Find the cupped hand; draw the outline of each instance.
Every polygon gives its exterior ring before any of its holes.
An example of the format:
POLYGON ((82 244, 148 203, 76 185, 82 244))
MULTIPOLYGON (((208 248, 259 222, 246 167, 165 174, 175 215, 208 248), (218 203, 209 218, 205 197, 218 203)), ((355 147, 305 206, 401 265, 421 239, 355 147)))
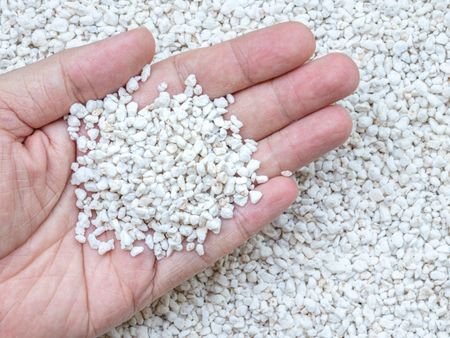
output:
POLYGON ((287 208, 295 199, 298 190, 293 179, 279 176, 281 170, 295 170, 344 142, 351 131, 351 121, 346 110, 332 103, 354 92, 359 80, 358 72, 351 59, 340 54, 332 54, 307 62, 314 52, 315 44, 312 34, 305 26, 297 23, 285 23, 254 32, 215 46, 186 52, 154 64, 151 77, 134 96, 141 105, 151 102, 157 95, 157 85, 165 80, 171 93, 183 91, 183 80, 193 72, 205 91, 212 98, 234 93, 236 101, 229 109, 244 123, 242 134, 260 142, 255 157, 263 163, 258 173, 271 177, 268 182, 258 187, 264 194, 259 204, 236 208, 235 218, 224 222, 220 235, 209 234, 205 244, 205 255, 201 257, 194 253, 178 252, 158 262, 149 250, 134 258, 119 248, 103 256, 74 240, 74 227, 78 212, 75 205, 74 188, 69 184, 70 166, 76 155, 75 145, 69 139, 63 118, 72 103, 103 97, 123 85, 153 58, 154 41, 147 29, 137 29, 91 45, 68 50, 26 67, 0 76, 0 337, 92 337, 104 332, 238 246, 287 208))

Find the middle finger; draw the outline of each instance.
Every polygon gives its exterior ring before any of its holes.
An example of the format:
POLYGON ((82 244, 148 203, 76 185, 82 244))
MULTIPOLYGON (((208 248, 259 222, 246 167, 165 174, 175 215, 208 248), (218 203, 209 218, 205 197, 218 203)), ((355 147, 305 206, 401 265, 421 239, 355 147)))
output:
POLYGON ((354 62, 348 57, 343 54, 333 53, 308 63, 284 75, 243 90, 235 94, 236 102, 229 107, 229 115, 235 115, 244 125, 240 132, 243 137, 259 140, 318 110, 327 106, 351 94, 357 87, 359 80, 358 70, 354 62))

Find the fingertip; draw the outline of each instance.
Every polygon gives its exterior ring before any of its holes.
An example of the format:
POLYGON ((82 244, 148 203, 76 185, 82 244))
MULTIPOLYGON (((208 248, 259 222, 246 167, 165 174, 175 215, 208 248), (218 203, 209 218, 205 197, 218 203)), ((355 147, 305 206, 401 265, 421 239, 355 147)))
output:
POLYGON ((337 105, 333 105, 325 108, 323 111, 326 115, 326 126, 322 131, 325 137, 329 138, 330 147, 334 148, 339 146, 345 142, 351 134, 353 125, 352 119, 346 109, 341 106, 337 105))
POLYGON ((340 121, 339 123, 341 127, 341 144, 345 142, 348 139, 352 132, 353 127, 353 123, 352 119, 350 115, 346 109, 339 105, 335 105, 338 114, 338 118, 340 121))
POLYGON ((316 42, 315 37, 313 33, 307 26, 300 22, 296 21, 290 21, 280 24, 285 26, 288 34, 292 37, 292 40, 296 42, 296 48, 300 47, 301 55, 305 55, 309 58, 314 54, 316 47, 316 42))
MULTIPOLYGON (((275 40, 272 44, 281 44, 278 48, 281 51, 290 59, 290 62, 293 67, 298 67, 308 60, 314 53, 316 46, 314 35, 308 27, 299 22, 294 21, 290 21, 275 25, 269 28, 276 32, 275 40)), ((275 45, 272 47, 277 48, 275 45)))
POLYGON ((270 202, 276 204, 277 209, 281 211, 287 209, 295 200, 298 194, 298 187, 295 179, 281 176, 277 176, 270 179, 268 183, 272 186, 271 191, 273 191, 270 202))
POLYGON ((341 90, 346 94, 344 95, 349 95, 354 92, 357 88, 359 84, 360 77, 359 70, 354 60, 345 54, 335 52, 330 54, 326 57, 330 59, 330 63, 337 73, 336 80, 339 81, 338 85, 342 88, 341 90))
POLYGON ((252 75, 252 84, 267 80, 278 76, 294 69, 305 63, 315 51, 315 41, 312 32, 304 25, 298 22, 285 22, 252 32, 233 41, 234 49, 240 53, 236 53, 242 64, 247 66, 246 73, 252 75), (267 65, 267 67, 262 67, 262 65, 267 65))
POLYGON ((145 27, 141 27, 128 31, 130 42, 139 49, 142 50, 142 54, 146 56, 147 64, 151 61, 154 55, 155 51, 155 40, 152 33, 145 27))
POLYGON ((124 56, 126 55, 128 64, 133 68, 134 73, 138 73, 144 65, 150 63, 155 53, 155 41, 151 32, 146 27, 142 27, 134 29, 119 34, 108 39, 100 41, 100 44, 103 44, 103 49, 109 50, 112 54, 110 56, 121 55, 121 61, 126 61, 124 56))

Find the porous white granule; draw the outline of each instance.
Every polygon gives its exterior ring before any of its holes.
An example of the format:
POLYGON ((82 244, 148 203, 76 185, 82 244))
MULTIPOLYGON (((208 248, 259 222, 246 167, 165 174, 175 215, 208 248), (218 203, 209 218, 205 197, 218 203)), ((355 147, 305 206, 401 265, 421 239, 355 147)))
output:
POLYGON ((250 200, 254 205, 261 199, 262 193, 253 189, 259 178, 256 173, 261 163, 250 156, 257 150, 257 144, 254 140, 242 138, 239 132, 243 124, 232 114, 229 120, 223 118, 229 104, 225 98, 216 98, 213 102, 202 91, 193 74, 187 77, 184 92, 170 97, 165 81, 158 86, 159 95, 151 104, 139 109, 131 94, 139 88, 139 79, 147 79, 150 74, 150 66, 145 66, 140 77, 132 78, 115 94, 108 95, 102 100, 88 101, 85 106, 79 103, 72 105, 67 120, 70 137, 77 143, 77 149, 82 153, 72 165, 73 172, 71 183, 79 187, 75 192, 77 198, 76 205, 80 210, 75 229, 75 239, 82 244, 86 243, 102 255, 115 248, 114 239, 103 241, 97 238, 105 232, 112 231, 122 250, 129 250, 133 258, 144 251, 141 241, 160 259, 186 247, 188 251, 194 250, 200 255, 204 255, 204 245, 208 231, 218 234, 221 228, 222 220, 232 218, 234 205, 243 206, 250 200))
MULTIPOLYGON (((362 79, 356 94, 341 102, 353 115, 354 131, 346 144, 296 173, 300 194, 293 206, 275 222, 240 248, 137 314, 129 321, 109 332, 111 337, 325 337, 447 337, 450 329, 449 299, 450 225, 449 136, 450 117, 448 113, 450 64, 449 58, 450 12, 446 0, 373 0, 367 1, 345 0, 259 0, 163 1, 158 0, 118 1, 27 2, 19 0, 0 4, 0 71, 5 72, 61 50, 110 36, 128 29, 144 25, 154 33, 158 47, 157 60, 187 49, 209 46, 242 33, 286 20, 301 21, 313 30, 319 56, 334 50, 343 51, 357 61, 362 79), (60 19, 68 20, 67 30, 60 19)), ((292 41, 288 44, 301 46, 301 41, 292 41)))

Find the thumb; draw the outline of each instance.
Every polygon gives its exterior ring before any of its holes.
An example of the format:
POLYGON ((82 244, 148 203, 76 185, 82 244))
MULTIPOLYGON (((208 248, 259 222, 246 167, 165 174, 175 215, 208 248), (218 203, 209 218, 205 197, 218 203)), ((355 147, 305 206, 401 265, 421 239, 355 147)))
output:
POLYGON ((0 127, 18 137, 27 137, 32 131, 60 118, 67 113, 70 105, 77 101, 84 102, 90 99, 100 98, 124 84, 129 78, 139 72, 144 65, 150 62, 153 56, 155 43, 151 34, 145 27, 120 34, 111 38, 85 46, 66 50, 41 61, 0 76, 0 127))

